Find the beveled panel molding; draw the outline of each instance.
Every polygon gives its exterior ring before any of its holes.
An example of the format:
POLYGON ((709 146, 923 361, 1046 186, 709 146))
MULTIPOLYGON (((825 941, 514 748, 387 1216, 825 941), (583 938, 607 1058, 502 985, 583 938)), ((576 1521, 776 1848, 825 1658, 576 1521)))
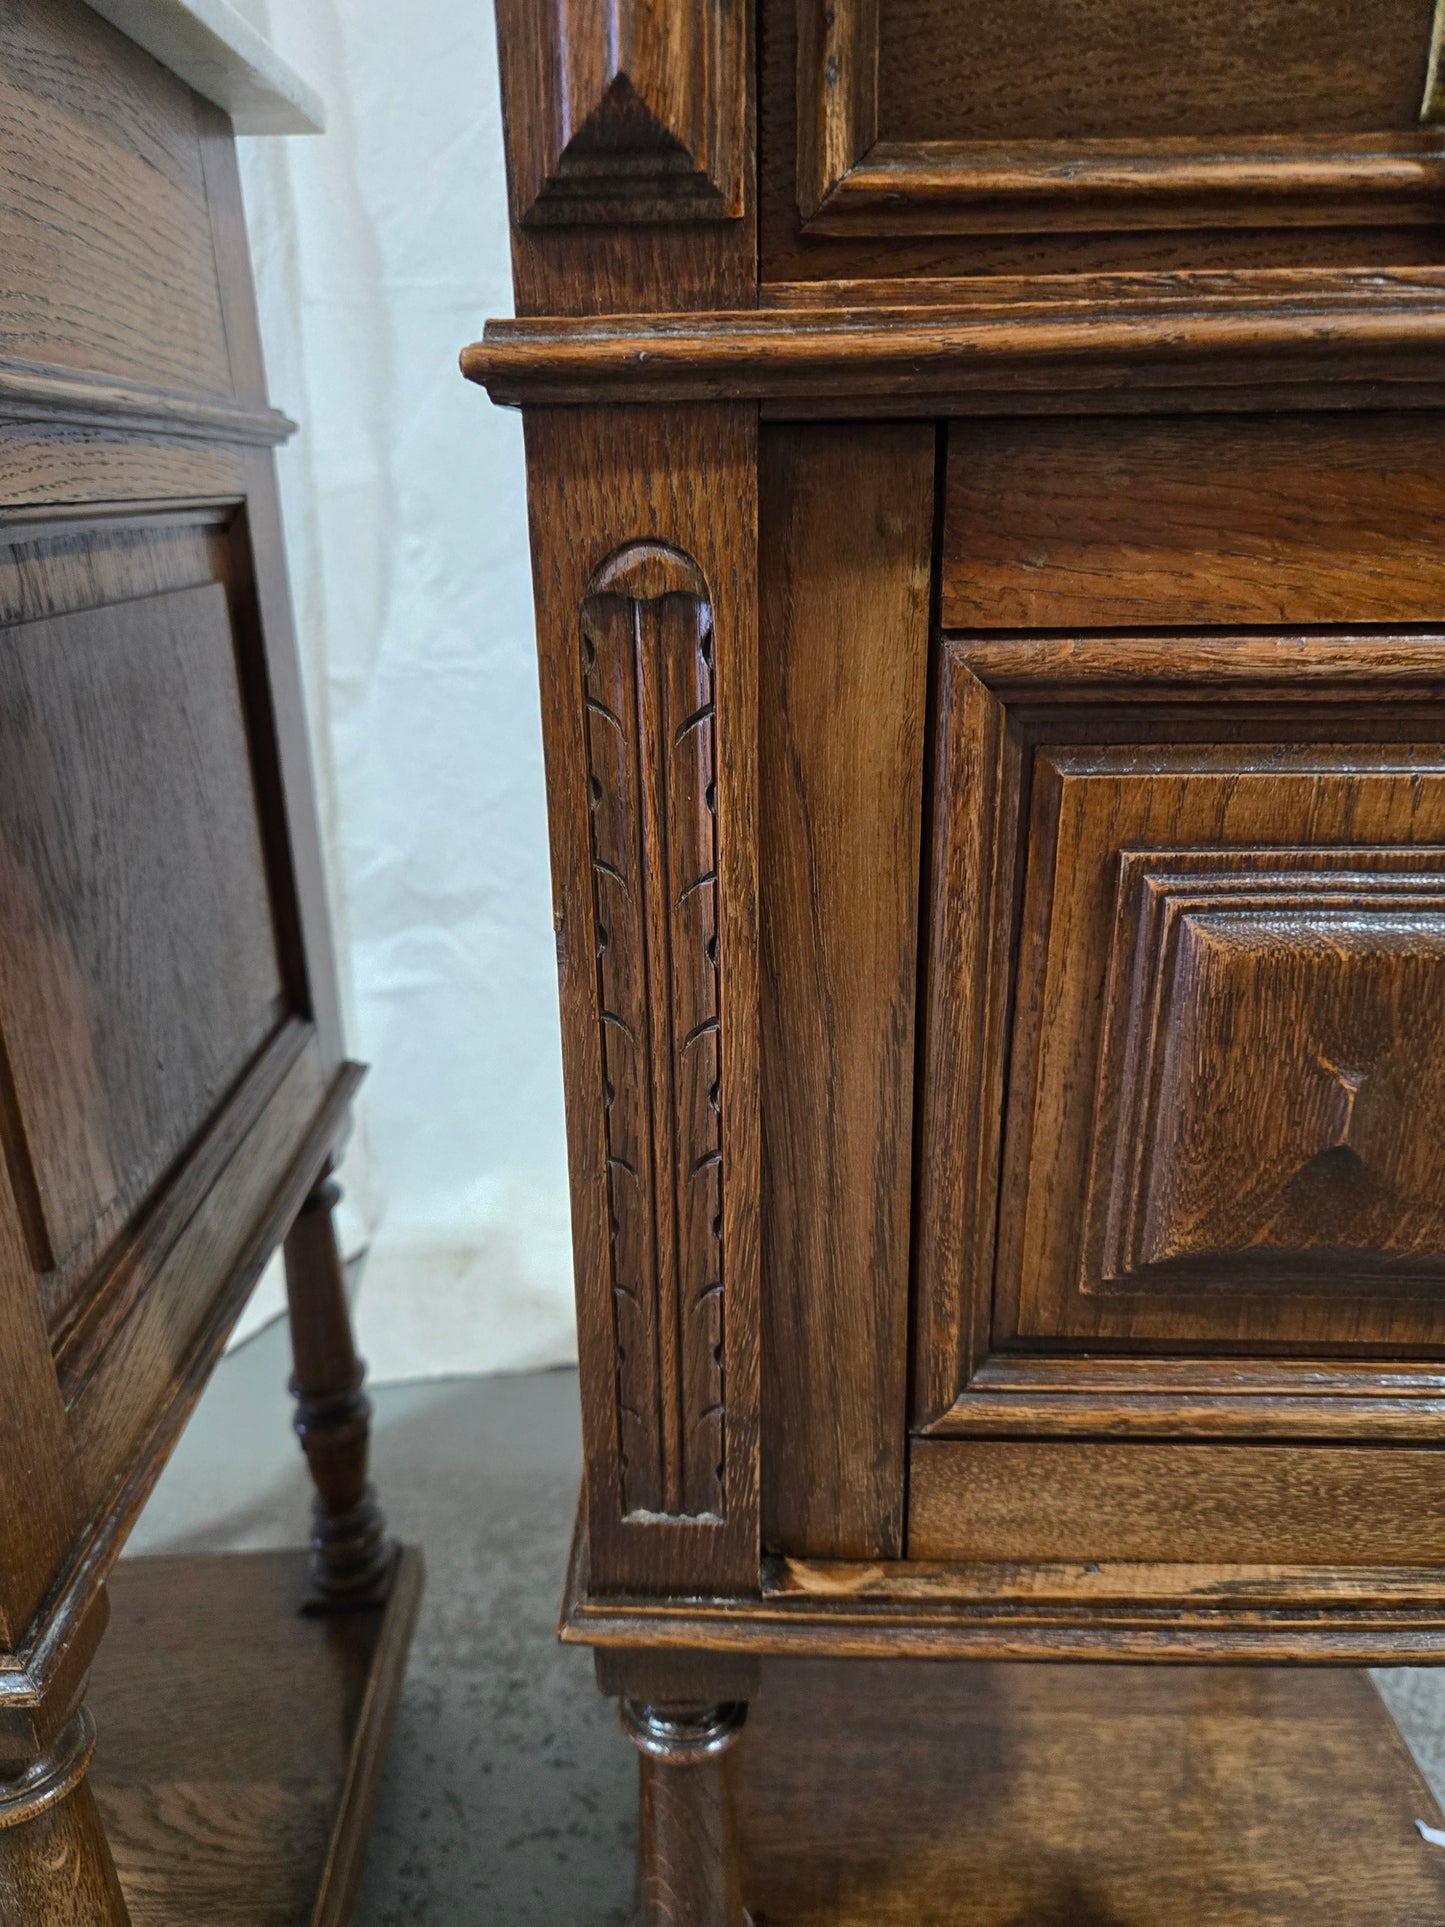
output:
MULTIPOLYGON (((1180 137, 986 140, 880 139, 879 40, 883 26, 879 0, 797 0, 797 197, 805 233, 833 235, 903 235, 1324 225, 1368 221, 1409 225, 1436 222, 1445 166, 1439 139, 1426 125, 1374 133, 1305 133, 1207 138, 1180 137)), ((1431 71, 1420 118, 1427 123, 1439 115, 1438 57, 1421 44, 1421 69, 1431 71)))
POLYGON ((737 0, 691 0, 683 7, 666 0, 554 0, 546 8, 527 0, 504 0, 499 10, 504 66, 530 94, 529 113, 510 116, 513 217, 525 225, 721 220, 742 215, 746 114, 746 21, 737 0))

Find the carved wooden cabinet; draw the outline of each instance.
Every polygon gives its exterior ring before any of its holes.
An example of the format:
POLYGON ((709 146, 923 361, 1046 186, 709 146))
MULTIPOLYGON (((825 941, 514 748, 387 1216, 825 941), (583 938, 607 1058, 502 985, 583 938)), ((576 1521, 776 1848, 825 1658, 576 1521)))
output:
POLYGON ((229 108, 252 131, 304 126, 308 95, 227 9, 10 0, 0 15, 0 1921, 73 1926, 346 1917, 419 1578, 396 1559, 365 1474, 367 1418, 331 1221, 328 1177, 360 1071, 343 1057, 271 453, 293 426, 266 401, 229 108), (112 1565, 270 1252, 285 1241, 297 1369, 298 1426, 318 1488, 312 1581, 304 1559, 135 1561, 107 1639, 112 1565), (341 1812, 310 1783, 324 1759, 341 1812))
POLYGON ((645 1917, 737 1924, 748 1896, 730 1847, 725 1753, 765 1656, 1437 1661, 1445 1646, 1445 276, 1445 159, 1433 0, 1063 7, 988 0, 623 0, 542 8, 499 0, 517 306, 462 362, 525 421, 564 1037, 587 1472, 563 1636, 590 1644, 643 1752, 645 1917))

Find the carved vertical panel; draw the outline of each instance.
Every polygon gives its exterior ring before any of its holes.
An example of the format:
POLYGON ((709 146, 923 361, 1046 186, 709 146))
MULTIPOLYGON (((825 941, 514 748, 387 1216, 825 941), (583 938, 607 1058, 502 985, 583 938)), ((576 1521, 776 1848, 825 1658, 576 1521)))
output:
POLYGON ((712 614, 703 576, 689 559, 658 544, 625 549, 600 572, 583 607, 581 637, 603 1073, 620 1469, 624 1513, 720 1519, 724 1512, 722 1113, 718 936, 718 834, 712 614))

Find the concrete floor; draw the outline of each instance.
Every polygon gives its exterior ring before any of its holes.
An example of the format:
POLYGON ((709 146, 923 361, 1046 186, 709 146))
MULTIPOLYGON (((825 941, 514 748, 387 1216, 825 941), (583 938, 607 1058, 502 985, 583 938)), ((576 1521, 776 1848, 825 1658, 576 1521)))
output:
MULTIPOLYGON (((581 1464, 576 1376, 562 1372, 373 1388, 375 1480, 395 1533, 425 1550, 428 1580, 374 1828, 356 1927, 623 1927, 631 1916, 636 1832, 636 1754, 594 1685, 590 1654, 556 1644, 555 1629, 581 1464)), ((304 1541, 311 1491, 290 1428, 287 1334, 279 1322, 228 1356, 219 1368, 131 1538, 135 1554, 287 1546, 304 1541)))
MULTIPOLYGON (((631 1918, 636 1815, 636 1757, 594 1685, 589 1654, 556 1644, 554 1630, 580 1473, 576 1374, 562 1372, 374 1388, 374 1473, 396 1533, 425 1550, 428 1582, 375 1824, 356 1927, 622 1927, 631 1918)), ((224 1359, 131 1539, 132 1553, 258 1548, 297 1544, 304 1538, 311 1489, 289 1429, 287 1334, 279 1322, 224 1359)), ((1376 1676, 1436 1795, 1445 1803, 1445 1670, 1396 1671, 1376 1676)))

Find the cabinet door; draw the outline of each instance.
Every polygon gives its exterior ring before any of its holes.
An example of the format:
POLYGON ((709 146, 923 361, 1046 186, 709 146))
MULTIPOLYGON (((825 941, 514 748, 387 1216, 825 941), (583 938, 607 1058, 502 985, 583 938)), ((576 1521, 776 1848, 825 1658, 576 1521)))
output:
POLYGON ((919 1265, 919 1418, 943 1432, 1003 1423, 1077 1432, 1373 1437, 1384 1425, 1432 1437, 1445 1370, 1445 635, 1426 618, 1445 609, 1434 544, 1445 492, 1422 431, 1384 420, 1344 434, 1331 424, 1096 424, 971 433, 954 451, 942 596, 945 620, 972 622, 942 639, 919 1265), (992 607, 1038 623, 1033 633, 983 630, 992 607), (1347 531, 1359 567, 1338 566, 1347 531))

